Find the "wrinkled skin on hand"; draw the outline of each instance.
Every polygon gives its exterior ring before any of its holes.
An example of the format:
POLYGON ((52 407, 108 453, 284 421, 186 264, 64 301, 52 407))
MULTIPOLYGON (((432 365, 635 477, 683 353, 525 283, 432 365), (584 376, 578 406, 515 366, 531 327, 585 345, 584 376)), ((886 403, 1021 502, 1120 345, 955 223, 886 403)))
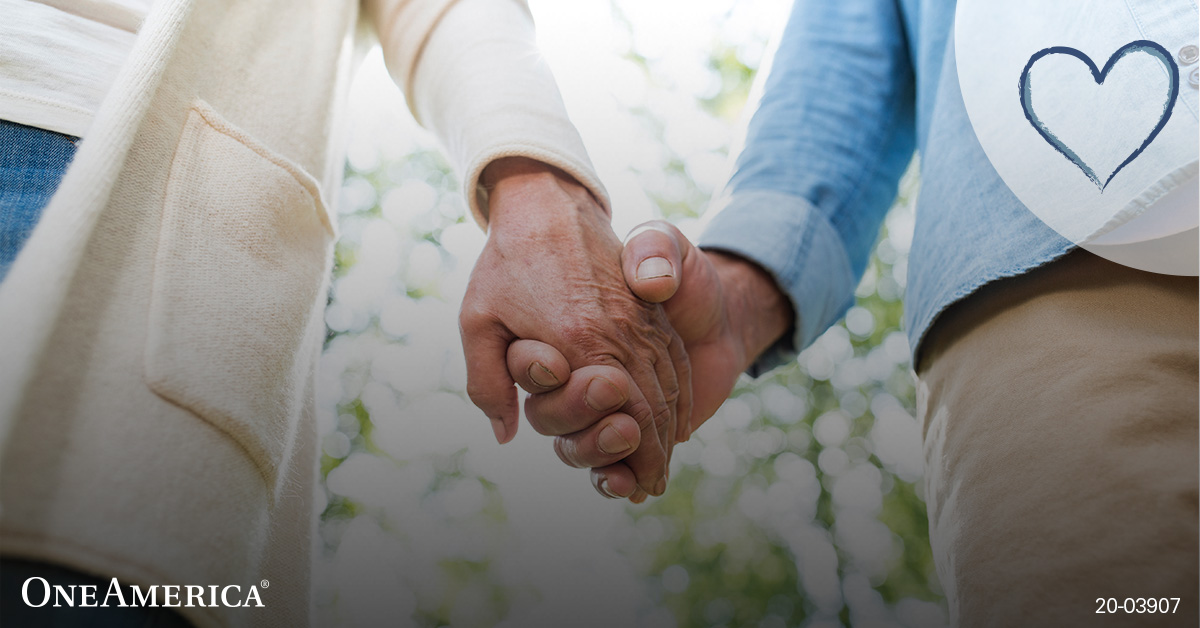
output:
POLYGON ((510 158, 491 163, 483 181, 489 188, 489 237, 472 274, 459 318, 467 363, 469 397, 490 418, 498 442, 505 443, 515 435, 518 422, 516 381, 532 393, 526 406, 531 425, 539 433, 557 436, 585 431, 597 445, 580 457, 569 441, 556 442, 556 450, 565 463, 583 467, 602 466, 623 458, 637 484, 636 495, 663 493, 670 452, 677 438, 678 417, 691 414, 691 374, 683 343, 670 325, 661 306, 637 299, 627 288, 621 266, 622 243, 612 231, 608 214, 588 191, 563 172, 530 159, 510 158), (555 348, 555 355, 536 355, 512 376, 507 359, 509 344, 525 338, 555 348), (570 370, 585 387, 577 399, 545 394, 561 385, 570 370), (552 421, 539 420, 548 414, 557 417, 552 421))
MULTIPOLYGON (((633 231, 622 254, 625 278, 632 292, 648 302, 661 302, 670 322, 684 343, 692 368, 692 388, 695 392, 692 417, 678 432, 680 440, 686 440, 697 427, 710 418, 728 397, 738 377, 754 359, 786 332, 793 320, 791 304, 767 272, 751 262, 735 255, 697 249, 672 225, 656 220, 633 231), (644 271, 648 268, 669 268, 670 274, 644 271)), ((593 464, 593 484, 601 494, 611 497, 636 496, 632 474, 624 461, 606 465, 593 464)), ((509 353, 510 368, 515 374, 536 358, 543 364, 562 365, 552 357, 553 348, 530 343, 514 344, 509 353)), ((582 432, 558 436, 558 442, 569 442, 579 459, 594 459, 600 440, 592 433, 582 432)), ((567 419, 565 414, 548 405, 526 409, 530 419, 549 425, 567 419)), ((574 372, 565 383, 552 392, 541 393, 575 398, 582 394, 574 372)), ((561 380, 566 373, 557 372, 554 379, 561 380)))

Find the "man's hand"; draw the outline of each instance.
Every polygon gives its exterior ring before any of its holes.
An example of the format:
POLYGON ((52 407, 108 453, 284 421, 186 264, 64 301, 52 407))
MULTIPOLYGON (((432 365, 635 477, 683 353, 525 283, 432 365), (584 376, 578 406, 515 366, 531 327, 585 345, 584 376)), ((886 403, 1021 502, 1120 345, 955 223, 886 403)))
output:
MULTIPOLYGON (((672 325, 683 341, 692 366, 692 386, 695 396, 691 419, 678 430, 678 439, 687 440, 694 429, 711 417, 730 394, 739 374, 791 327, 793 316, 790 302, 767 272, 755 264, 737 256, 695 248, 674 226, 659 220, 639 227, 630 236, 621 257, 625 278, 631 291, 646 302, 662 303, 672 325), (671 268, 669 275, 653 269, 671 268)), ((621 462, 608 465, 593 465, 593 482, 600 493, 613 498, 634 495, 635 486, 629 467, 621 462)), ((601 446, 597 429, 587 429, 557 437, 556 448, 573 452, 577 459, 598 460, 601 446)), ((533 343, 514 344, 509 353, 509 366, 516 375, 537 359, 543 364, 562 364, 553 358, 553 349, 533 343)), ((549 426, 570 419, 553 404, 529 405, 525 414, 532 420, 549 426)), ((558 372, 554 379, 567 382, 551 392, 548 387, 538 396, 574 399, 583 395, 576 373, 570 374, 569 381, 558 372)))
POLYGON ((571 368, 580 389, 578 398, 532 396, 526 407, 531 424, 539 433, 558 436, 592 428, 597 446, 581 457, 557 448, 567 463, 590 467, 627 457, 627 478, 647 494, 660 495, 665 488, 667 462, 676 437, 677 418, 691 416, 691 376, 687 354, 660 306, 641 301, 628 292, 621 268, 621 244, 609 225, 609 216, 588 191, 563 172, 539 162, 522 158, 507 158, 491 163, 484 174, 484 185, 489 188, 489 237, 471 276, 459 320, 467 363, 469 396, 489 417, 498 442, 506 443, 515 435, 518 423, 516 380, 531 392, 549 391, 561 385, 571 368), (518 339, 533 340, 555 348, 554 355, 532 351, 514 379, 506 362, 509 344, 518 339), (554 415, 555 421, 539 421, 542 415, 554 415))

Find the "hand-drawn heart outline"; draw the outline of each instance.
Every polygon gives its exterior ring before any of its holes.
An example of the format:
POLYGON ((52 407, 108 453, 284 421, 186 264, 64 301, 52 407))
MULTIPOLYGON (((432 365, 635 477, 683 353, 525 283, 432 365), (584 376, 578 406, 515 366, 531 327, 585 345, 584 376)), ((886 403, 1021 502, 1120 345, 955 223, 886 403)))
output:
POLYGON ((1062 46, 1051 47, 1038 51, 1032 56, 1021 74, 1018 86, 1022 108, 1026 118, 1040 135, 1055 149, 1084 172, 1087 177, 1097 185, 1102 193, 1114 177, 1145 150, 1164 128, 1172 113, 1179 91, 1179 71, 1174 59, 1162 46, 1150 40, 1135 40, 1123 46, 1111 55, 1102 70, 1098 68, 1087 55, 1074 48, 1062 46), (1163 114, 1158 123, 1141 145, 1126 158, 1102 183, 1094 171, 1047 129, 1033 111, 1031 102, 1032 90, 1029 79, 1030 70, 1037 61, 1051 54, 1064 54, 1077 58, 1086 64, 1097 84, 1102 86, 1109 72, 1120 59, 1133 52, 1144 52, 1158 59, 1168 70, 1170 87, 1163 114))

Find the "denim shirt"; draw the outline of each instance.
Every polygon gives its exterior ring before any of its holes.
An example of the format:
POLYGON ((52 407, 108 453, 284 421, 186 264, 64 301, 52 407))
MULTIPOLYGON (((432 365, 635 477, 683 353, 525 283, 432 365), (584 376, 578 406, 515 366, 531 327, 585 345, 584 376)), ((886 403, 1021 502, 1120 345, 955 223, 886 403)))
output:
POLYGON ((755 375, 790 359, 838 320, 853 303, 855 287, 866 266, 884 216, 895 198, 898 181, 916 150, 920 155, 922 185, 917 203, 915 232, 909 259, 904 322, 914 355, 935 318, 945 309, 993 280, 1014 276, 1061 257, 1075 247, 1024 207, 1000 178, 983 151, 968 119, 959 86, 952 38, 955 9, 954 0, 796 0, 727 192, 727 203, 711 221, 698 243, 705 248, 731 251, 766 268, 790 298, 797 315, 794 332, 763 354, 749 372, 755 375))

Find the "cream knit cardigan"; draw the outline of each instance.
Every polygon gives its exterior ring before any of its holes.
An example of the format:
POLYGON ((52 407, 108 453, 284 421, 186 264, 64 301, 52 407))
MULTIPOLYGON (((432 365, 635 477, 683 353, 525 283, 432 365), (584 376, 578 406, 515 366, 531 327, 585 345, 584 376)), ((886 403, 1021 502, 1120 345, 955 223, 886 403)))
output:
POLYGON ((390 69, 419 119, 437 132, 463 175, 471 208, 482 222, 478 177, 487 162, 505 155, 526 155, 562 167, 607 202, 546 67, 537 55, 527 8, 514 0, 318 0, 158 0, 141 28, 137 42, 56 194, 0 290, 0 551, 143 585, 252 585, 268 579, 263 609, 181 608, 196 625, 307 625, 317 446, 313 396, 334 230, 327 201, 336 196, 343 164, 340 111, 357 58, 377 33, 390 69))

